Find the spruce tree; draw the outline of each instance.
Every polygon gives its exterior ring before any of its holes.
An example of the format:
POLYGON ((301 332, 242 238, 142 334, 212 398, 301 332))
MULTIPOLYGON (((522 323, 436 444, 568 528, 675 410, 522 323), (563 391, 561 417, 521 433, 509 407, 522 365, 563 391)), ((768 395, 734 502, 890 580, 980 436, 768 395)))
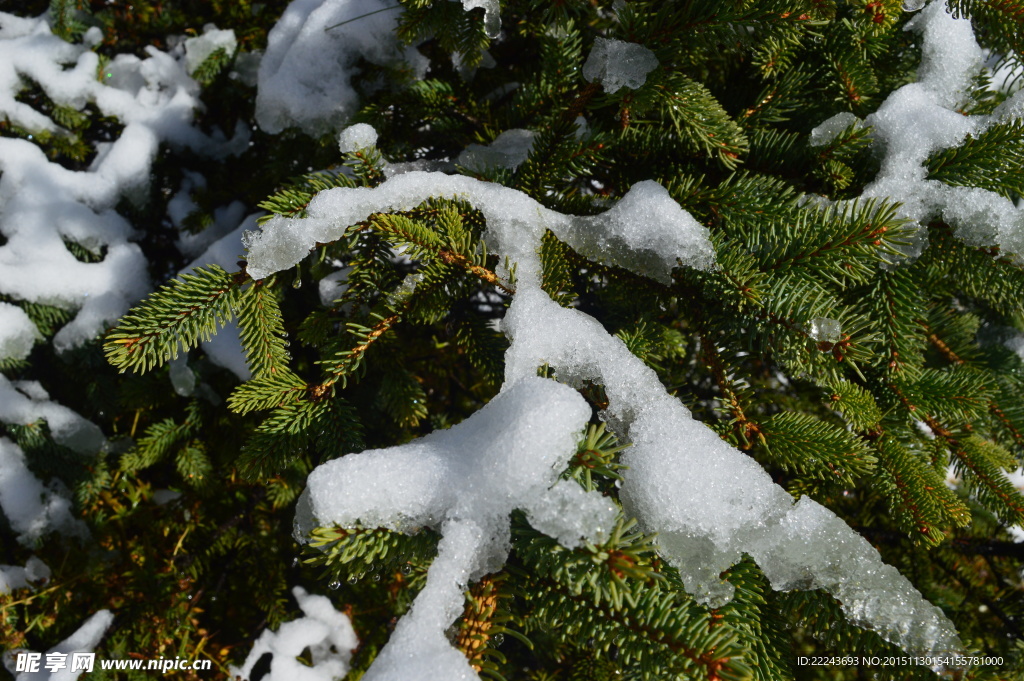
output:
MULTIPOLYGON (((185 63, 178 36, 201 37, 207 24, 234 31, 235 48, 217 42, 187 69, 202 104, 194 126, 205 134, 251 128, 248 144, 220 157, 178 138, 162 140, 143 193, 126 191, 108 212, 130 223, 155 289, 98 336, 68 345, 59 335, 85 304, 46 303, 0 279, 0 313, 25 315, 37 331, 25 352, 0 355, 0 526, 4 564, 24 566, 25 584, 0 595, 4 650, 50 650, 100 609, 114 614, 95 650, 103 658, 212 660, 215 672, 176 672, 183 678, 289 678, 286 662, 344 678, 643 679, 1004 679, 1024 673, 1024 553, 1012 532, 1024 523, 1024 497, 1007 475, 1024 463, 1024 213, 1024 106, 1020 7, 1008 2, 934 0, 926 7, 882 1, 376 1, 276 2, 50 2, 18 12, 24 19, 45 14, 49 33, 97 54, 101 81, 121 56, 163 50, 185 63), (14 462, 20 461, 72 515, 81 535, 25 531, 10 504, 14 462), (259 636, 302 619, 352 623, 354 651, 309 644, 288 654, 259 636), (261 214, 235 252, 195 263, 174 240, 224 236, 222 208, 236 200, 261 214), (68 407, 95 425, 102 445, 60 435, 55 409, 68 407), (248 371, 228 370, 210 342, 235 330, 248 371), (336 48, 315 65, 302 42, 336 48), (690 482, 725 479, 733 488, 689 489, 690 482), (312 28, 286 34, 283 11, 312 28), (693 469, 648 467, 661 454, 693 469), (173 207, 182 187, 191 187, 187 215, 173 207), (750 524, 749 515, 765 497, 770 514, 750 524), (18 413, 18 400, 56 405, 18 413), (244 75, 265 49, 259 79, 244 75), (948 618, 959 641, 937 634, 948 618), (27 570, 35 555, 49 575, 27 570)), ((63 101, 42 76, 20 71, 18 101, 59 125, 35 128, 8 111, 0 135, 41 148, 50 163, 84 174, 131 123, 91 101, 63 101)), ((63 245, 78 262, 103 263, 108 250, 69 231, 63 245)), ((17 232, 2 214, 15 199, 0 183, 0 254, 17 232)), ((95 670, 96 678, 143 678, 152 673, 95 670)))

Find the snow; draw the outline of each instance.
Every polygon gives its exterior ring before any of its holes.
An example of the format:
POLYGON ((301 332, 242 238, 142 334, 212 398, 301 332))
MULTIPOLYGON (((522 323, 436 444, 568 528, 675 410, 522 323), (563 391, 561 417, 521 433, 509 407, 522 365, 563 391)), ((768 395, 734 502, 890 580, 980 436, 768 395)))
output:
POLYGON ((180 356, 171 360, 168 362, 169 376, 173 388, 176 394, 185 397, 190 396, 194 393, 196 385, 196 378, 195 374, 188 366, 188 353, 185 353, 180 356))
POLYGON ((85 536, 86 530, 82 521, 73 518, 71 500, 62 494, 45 487, 28 468, 23 451, 18 445, 6 438, 0 437, 0 509, 7 518, 11 527, 17 534, 19 543, 31 546, 49 532, 57 531, 76 536, 85 536))
POLYGON ((207 136, 192 126, 193 111, 200 106, 198 86, 186 73, 184 49, 174 55, 147 46, 145 58, 123 54, 114 56, 98 82, 99 56, 91 50, 99 34, 97 29, 88 31, 82 44, 70 44, 51 33, 45 17, 27 19, 0 12, 0 116, 30 131, 66 134, 52 119, 16 98, 24 77, 35 81, 54 102, 81 110, 88 102, 125 125, 121 135, 112 142, 97 144, 97 156, 87 170, 73 171, 47 159, 41 149, 26 139, 0 138, 0 230, 7 242, 0 247, 0 292, 14 298, 76 310, 75 318, 57 333, 53 343, 58 350, 68 350, 98 335, 150 290, 145 255, 134 243, 132 226, 113 209, 122 198, 138 201, 145 190, 153 160, 161 143, 190 148, 205 155, 220 156, 236 151, 249 140, 244 130, 229 140, 222 135, 207 136), (105 252, 100 263, 79 262, 66 248, 62 240, 69 239, 96 253, 105 252))
POLYGON ((307 593, 301 586, 293 588, 293 594, 304 614, 301 618, 284 623, 276 632, 264 630, 240 668, 230 668, 232 678, 249 679, 254 667, 265 654, 272 655, 269 673, 261 677, 263 681, 332 681, 343 678, 348 672, 352 653, 359 643, 348 617, 335 609, 328 597, 307 593), (307 666, 297 659, 307 647, 312 658, 312 666, 307 666))
POLYGON ((12 382, 5 376, 0 373, 0 422, 19 425, 29 425, 41 419, 45 420, 55 441, 82 454, 94 454, 104 445, 105 439, 99 427, 67 408, 52 401, 39 383, 34 381, 12 382))
POLYGON ((346 526, 386 527, 407 533, 428 525, 442 532, 438 555, 428 573, 427 586, 414 602, 411 614, 403 619, 365 679, 407 678, 414 668, 413 678, 474 678, 465 657, 453 650, 443 634, 461 612, 467 581, 501 568, 510 548, 509 513, 522 507, 542 531, 548 531, 570 548, 605 538, 618 513, 613 503, 596 493, 586 493, 575 483, 558 483, 559 474, 576 450, 579 435, 589 419, 590 409, 581 396, 569 387, 530 375, 512 384, 470 418, 448 430, 437 431, 405 445, 351 455, 322 464, 309 476, 307 507, 318 522, 346 526))
POLYGON ((217 51, 223 49, 230 58, 237 48, 237 41, 233 30, 229 29, 220 30, 213 24, 208 24, 203 27, 203 35, 187 38, 184 43, 186 72, 191 76, 204 61, 217 51))
POLYGON ((613 93, 624 87, 636 89, 644 84, 649 73, 659 66, 659 61, 652 51, 640 44, 598 37, 583 67, 583 76, 589 82, 600 81, 606 92, 613 93))
POLYGON ((36 556, 30 556, 24 567, 18 566, 0 565, 0 595, 9 594, 16 590, 32 586, 36 584, 45 584, 51 576, 51 569, 36 556))
POLYGON ((637 183, 612 209, 596 216, 567 216, 546 208, 520 192, 467 177, 414 171, 394 176, 376 188, 336 188, 319 193, 308 205, 306 219, 276 216, 262 225, 262 232, 248 231, 243 239, 249 253, 247 270, 254 279, 262 279, 273 273, 296 265, 318 242, 327 243, 340 238, 348 226, 366 219, 374 212, 409 210, 431 197, 463 198, 481 210, 489 224, 485 235, 490 251, 500 252, 519 262, 518 276, 539 281, 539 261, 535 246, 548 228, 583 254, 612 259, 635 272, 647 274, 663 282, 671 282, 671 270, 680 263, 703 269, 712 268, 714 255, 706 229, 673 201, 664 188, 651 181, 637 183))
POLYGON ((0 360, 10 359, 23 360, 29 355, 34 344, 41 338, 41 334, 25 312, 20 307, 0 301, 0 360))
MULTIPOLYGON (((246 206, 240 201, 236 200, 212 210, 212 223, 200 232, 191 234, 185 227, 187 218, 200 208, 193 198, 193 194, 207 189, 207 179, 199 173, 183 169, 183 178, 179 189, 167 203, 167 215, 173 225, 179 232, 175 245, 182 254, 188 257, 196 258, 214 243, 236 228, 246 215, 246 206)), ((230 264, 230 269, 235 269, 236 258, 230 264)))
POLYGON ((489 38, 493 39, 499 37, 501 25, 499 0, 462 0, 463 7, 467 11, 479 8, 483 8, 484 12, 484 26, 485 32, 489 38))
MULTIPOLYGON (((59 653, 66 655, 69 662, 72 653, 92 653, 113 622, 114 616, 110 611, 104 609, 95 613, 84 622, 78 629, 67 638, 48 650, 46 654, 59 653)), ((66 667, 50 672, 43 668, 36 672, 22 672, 16 676, 15 681, 73 681, 79 678, 83 670, 72 671, 69 663, 66 667)))
MULTIPOLYGON (((1024 254, 1024 211, 1008 199, 993 192, 971 187, 953 187, 927 178, 926 160, 935 153, 959 145, 970 135, 977 135, 992 125, 1024 116, 1024 95, 1016 94, 997 108, 991 116, 965 116, 959 111, 973 78, 981 69, 985 56, 975 40, 969 19, 953 19, 943 2, 932 2, 905 27, 922 35, 922 59, 916 82, 908 84, 891 93, 876 111, 865 119, 864 124, 872 127, 873 142, 883 157, 879 174, 863 193, 863 197, 882 197, 901 202, 900 215, 922 226, 939 217, 955 228, 955 235, 971 246, 999 245, 1006 252, 1024 254)), ((838 118, 834 117, 812 132, 812 144, 826 137, 838 118)), ((905 261, 911 260, 923 250, 923 244, 916 244, 907 254, 905 261)))
POLYGON ((358 107, 360 98, 350 82, 357 73, 355 65, 361 58, 381 66, 404 63, 420 77, 426 74, 427 60, 413 48, 402 48, 394 34, 399 14, 395 0, 293 0, 268 35, 268 46, 259 67, 256 107, 256 119, 263 130, 275 134, 293 125, 312 135, 319 135, 338 130, 358 107))
POLYGON ((463 611, 465 589, 470 579, 472 567, 491 541, 487 536, 487 531, 471 519, 448 521, 442 528, 442 538, 438 546, 438 554, 428 570, 426 585, 415 600, 409 613, 399 620, 389 640, 362 679, 366 681, 433 681, 438 678, 447 681, 474 681, 479 678, 464 655, 451 645, 445 635, 446 631, 463 611))
POLYGON ((490 145, 469 144, 458 158, 458 163, 471 171, 481 172, 489 168, 502 168, 515 169, 527 160, 536 136, 535 132, 523 129, 509 129, 498 135, 490 145))
POLYGON ((841 112, 831 117, 813 129, 810 134, 810 145, 813 147, 823 146, 827 144, 837 137, 843 130, 856 123, 863 123, 858 117, 849 112, 841 112))
MULTIPOLYGON (((493 401, 461 424, 396 447, 357 453, 323 464, 311 473, 296 521, 301 532, 315 523, 383 527, 409 532, 430 525, 443 535, 426 584, 364 678, 475 679, 477 675, 444 635, 463 609, 467 583, 502 566, 509 551, 509 512, 522 508, 533 526, 570 548, 604 539, 617 514, 612 502, 559 478, 591 413, 575 389, 590 381, 604 386, 610 402, 601 416, 625 443, 622 503, 647 532, 657 532, 661 554, 679 570, 687 590, 712 607, 728 602, 733 588, 718 576, 745 553, 755 558, 776 590, 822 588, 836 597, 851 620, 916 654, 949 653, 963 648, 951 624, 865 541, 828 510, 806 497, 796 502, 759 465, 701 423, 659 383, 657 375, 585 312, 559 307, 540 289, 539 241, 548 228, 584 256, 670 284, 674 267, 714 268, 709 232, 653 181, 641 182, 601 214, 583 217, 560 214, 513 190, 465 177, 400 168, 377 188, 336 188, 316 195, 303 219, 275 217, 255 232, 253 215, 223 238, 180 242, 183 252, 204 251, 191 266, 216 262, 231 270, 243 244, 249 250, 248 271, 256 280, 294 266, 319 242, 337 241, 348 227, 376 212, 407 210, 432 197, 464 198, 485 215, 488 249, 517 264, 516 294, 501 326, 510 339, 504 385, 493 401), (535 377, 541 363, 553 367, 557 382, 535 377)), ((170 54, 148 47, 144 58, 117 54, 97 83, 96 29, 76 46, 53 37, 44 19, 22 19, 0 12, 0 115, 29 130, 60 133, 57 123, 16 98, 22 76, 33 78, 54 101, 79 108, 90 102, 125 125, 121 137, 103 146, 87 171, 64 170, 28 141, 0 138, 0 293, 78 311, 54 341, 58 349, 70 348, 94 336, 149 290, 146 264, 127 221, 113 210, 121 198, 139 198, 161 142, 222 155, 238 150, 249 137, 207 137, 191 126, 199 88, 188 75, 218 47, 234 49, 234 34, 211 27, 170 54), (80 263, 66 250, 63 237, 106 255, 100 263, 80 263)), ((1024 116, 1024 94, 1018 92, 989 116, 964 116, 957 111, 983 59, 967 20, 954 20, 936 0, 906 26, 921 35, 923 57, 916 82, 896 89, 866 121, 882 161, 879 175, 863 194, 902 201, 902 216, 920 225, 941 216, 968 243, 1024 252, 1022 209, 992 192, 926 180, 925 159, 995 124, 1024 116)), ((257 118, 269 133, 294 125, 313 135, 338 131, 359 104, 351 82, 359 58, 383 65, 404 62, 422 76, 427 61, 392 38, 399 7, 393 0, 294 0, 276 25, 258 69, 257 118)), ((345 675, 357 640, 349 622, 325 597, 293 591, 306 616, 261 636, 239 673, 246 677, 265 652, 274 655, 269 679, 324 680, 345 675), (308 668, 294 659, 309 646, 315 665, 308 668)), ((83 530, 66 497, 35 478, 17 444, 0 437, 0 506, 23 544, 56 529, 83 530)), ((57 441, 84 453, 105 445, 99 428, 51 400, 38 383, 13 383, 0 374, 0 421, 24 424, 45 418, 57 441)), ((641 87, 659 63, 653 52, 638 44, 598 38, 584 66, 584 77, 610 92, 641 87)), ((466 167, 517 167, 529 155, 534 132, 509 129, 490 145, 470 147, 458 161, 466 167)), ((20 307, 0 302, 0 357, 25 357, 39 334, 20 307)), ((248 377, 235 329, 227 328, 205 349, 212 358, 248 377)), ((95 647, 113 618, 102 610, 53 650, 95 647)), ((25 567, 0 567, 0 588, 18 589, 48 571, 30 560, 25 567)), ((811 131, 811 145, 821 146, 859 119, 841 113, 811 131)), ((499 0, 462 0, 465 10, 484 9, 485 31, 494 38, 500 33, 499 0)), ((338 135, 342 152, 375 144, 376 131, 357 124, 338 135)), ((197 175, 186 181, 170 212, 176 227, 195 205, 188 194, 204 180, 197 175)), ((809 332, 818 341, 837 342, 842 332, 838 320, 817 318, 809 332)), ((185 357, 171 369, 175 387, 187 392, 190 372, 185 357)), ((241 217, 239 205, 230 204, 217 221, 225 231, 241 217)), ((320 296, 336 295, 343 288, 344 268, 320 296)), ((921 241, 908 248, 908 260, 925 246, 921 241)))
POLYGON ((375 146, 377 141, 378 136, 376 130, 370 125, 363 123, 359 123, 345 128, 338 136, 339 148, 342 153, 348 153, 375 146))
MULTIPOLYGON (((505 358, 505 382, 497 398, 462 424, 398 447, 350 455, 322 465, 312 472, 296 521, 298 535, 319 524, 378 526, 409 532, 425 525, 441 529, 443 538, 424 590, 366 676, 370 679, 413 677, 473 678, 463 657, 454 655, 442 634, 459 614, 466 582, 501 566, 507 551, 507 512, 522 507, 538 528, 570 546, 584 538, 593 542, 607 523, 587 524, 595 516, 587 496, 553 483, 590 411, 574 391, 589 381, 603 385, 610 404, 601 416, 630 447, 621 459, 626 466, 620 499, 647 532, 657 533, 662 553, 680 572, 687 590, 708 605, 721 605, 729 600, 733 588, 718 575, 747 553, 756 559, 776 589, 822 588, 838 598, 849 617, 910 651, 923 654, 961 650, 954 627, 893 568, 885 565, 874 548, 825 508, 806 498, 797 503, 752 459, 722 440, 665 390, 655 373, 594 319, 578 310, 559 307, 540 287, 539 242, 547 228, 585 255, 670 283, 673 266, 714 267, 714 254, 706 231, 655 182, 639 182, 614 206, 597 216, 575 217, 548 210, 515 190, 461 176, 414 172, 393 177, 376 188, 335 188, 315 196, 304 219, 274 217, 259 232, 246 234, 250 273, 257 279, 297 264, 317 242, 331 242, 374 212, 409 210, 431 196, 462 198, 484 213, 489 250, 516 263, 516 291, 502 326, 511 343, 505 358), (558 383, 536 377, 536 367, 546 364, 554 369, 558 383)), ((839 339, 836 320, 817 319, 821 339, 839 339)))
POLYGON ((349 266, 343 266, 322 278, 318 283, 318 293, 322 305, 329 306, 341 297, 348 288, 347 279, 353 268, 349 266))

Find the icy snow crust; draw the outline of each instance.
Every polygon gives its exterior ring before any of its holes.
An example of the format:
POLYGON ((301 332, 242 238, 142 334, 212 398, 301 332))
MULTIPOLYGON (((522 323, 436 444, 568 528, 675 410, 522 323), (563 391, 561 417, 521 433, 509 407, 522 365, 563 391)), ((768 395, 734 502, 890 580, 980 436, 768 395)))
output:
POLYGON ((924 654, 959 650, 961 646, 953 626, 863 539, 829 511, 806 497, 797 503, 757 463, 722 440, 665 391, 656 374, 589 315, 559 306, 541 290, 540 241, 546 228, 589 257, 600 258, 661 281, 669 281, 673 266, 714 267, 708 232, 652 181, 637 183, 612 209, 593 217, 568 216, 546 209, 519 191, 465 177, 415 172, 393 177, 376 188, 335 188, 315 196, 304 219, 277 217, 246 237, 249 250, 248 272, 258 279, 295 265, 317 243, 340 239, 346 228, 378 212, 409 210, 431 196, 465 199, 486 216, 488 248, 516 263, 516 293, 502 326, 510 339, 504 386, 496 399, 462 424, 402 446, 354 454, 318 467, 312 474, 297 517, 298 532, 308 531, 314 523, 377 526, 408 532, 424 524, 440 529, 443 537, 426 586, 367 675, 366 679, 475 679, 475 674, 443 635, 461 612, 467 581, 500 567, 508 551, 508 511, 524 507, 534 525, 567 546, 600 539, 610 526, 612 511, 600 511, 599 500, 565 483, 552 486, 589 414, 586 403, 571 389, 589 381, 604 385, 610 403, 603 417, 631 447, 626 451, 621 500, 647 531, 659 533, 660 552, 680 570, 687 589, 708 605, 721 605, 730 599, 733 588, 718 575, 747 553, 756 559, 777 590, 823 588, 838 598, 848 616, 908 650, 924 654), (535 377, 537 367, 546 363, 554 369, 561 384, 535 377))
POLYGON ((458 157, 459 164, 471 170, 480 171, 496 167, 514 169, 526 161, 532 148, 536 135, 533 131, 522 129, 511 129, 503 132, 489 145, 470 144, 458 157))
POLYGON ((323 681, 327 679, 340 679, 348 673, 352 652, 358 645, 358 640, 348 617, 335 609, 327 596, 308 594, 301 586, 293 588, 293 593, 305 616, 281 625, 277 631, 264 630, 254 645, 241 668, 231 668, 231 675, 249 679, 253 669, 262 656, 268 653, 272 655, 269 673, 262 677, 262 681, 323 681), (298 660, 307 647, 310 651, 313 666, 308 666, 298 660))
POLYGON ((608 39, 597 37, 591 52, 583 67, 583 77, 590 82, 600 81, 606 92, 613 93, 623 87, 637 89, 645 83, 647 75, 659 66, 659 61, 651 50, 642 45, 614 39, 608 39))

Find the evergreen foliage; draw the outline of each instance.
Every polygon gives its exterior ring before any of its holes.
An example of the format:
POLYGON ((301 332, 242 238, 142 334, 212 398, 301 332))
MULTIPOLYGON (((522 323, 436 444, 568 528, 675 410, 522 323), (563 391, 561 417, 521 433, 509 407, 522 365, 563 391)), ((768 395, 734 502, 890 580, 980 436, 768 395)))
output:
MULTIPOLYGON (((79 456, 55 440, 47 423, 0 423, 0 435, 20 445, 35 475, 68 487, 89 539, 50 535, 27 547, 0 513, 1 563, 21 566, 34 554, 54 570, 49 584, 0 596, 0 646, 46 650, 101 607, 115 611, 117 622, 97 649, 101 657, 211 659, 220 677, 243 661, 258 633, 294 616, 291 585, 326 594, 351 618, 360 641, 348 680, 363 675, 423 586, 439 542, 434 527, 405 534, 371 527, 319 527, 304 548, 291 535, 297 501, 316 465, 357 451, 399 445, 466 420, 499 392, 508 342, 497 325, 515 292, 514 268, 486 249, 484 216, 466 201, 436 197, 403 211, 377 213, 314 248, 295 268, 263 279, 211 265, 175 276, 191 263, 177 251, 164 217, 186 162, 208 178, 185 231, 213 230, 215 208, 235 198, 272 216, 302 217, 318 192, 381 185, 398 163, 424 162, 519 190, 548 208, 581 216, 602 212, 638 181, 653 179, 710 231, 717 269, 676 268, 670 285, 585 258, 548 231, 540 249, 544 290, 560 305, 585 311, 626 344, 697 417, 764 467, 793 495, 813 498, 843 518, 954 622, 970 654, 995 657, 1000 664, 942 671, 941 679, 997 679, 1024 675, 1024 551, 1009 530, 1024 525, 1024 496, 1005 475, 1024 464, 1024 362, 1006 341, 1024 334, 1024 272, 1019 255, 965 242, 941 219, 925 226, 928 245, 917 260, 906 259, 913 231, 892 200, 857 198, 880 169, 869 127, 853 123, 823 145, 810 146, 809 131, 836 113, 871 114, 893 90, 913 80, 921 52, 898 0, 502 1, 502 39, 488 39, 481 14, 448 1, 402 0, 397 35, 431 60, 421 80, 398 68, 362 63, 353 83, 363 99, 352 121, 370 123, 380 135, 376 146, 339 154, 335 135, 254 132, 249 150, 215 162, 184 150, 163 149, 145 201, 125 206, 158 287, 99 339, 59 354, 50 340, 72 316, 67 309, 0 296, 26 313, 42 334, 27 360, 0 360, 0 371, 10 381, 38 381, 56 399, 100 426, 110 443, 93 458, 79 456), (643 44, 660 62, 640 87, 609 92, 580 74, 598 36, 643 44), (527 160, 514 167, 464 167, 453 162, 470 144, 488 144, 510 128, 536 132, 527 160), (235 322, 251 378, 244 381, 209 358, 203 344, 235 322), (196 383, 194 391, 176 392, 175 359, 196 383), (839 322, 841 333, 830 340, 814 330, 823 320, 839 322)), ((501 680, 598 679, 926 679, 938 676, 922 665, 801 667, 798 655, 905 656, 900 648, 845 617, 833 597, 819 591, 776 592, 750 557, 725 572, 737 595, 720 609, 701 606, 625 511, 606 542, 567 549, 513 512, 511 553, 504 568, 471 584, 451 639, 482 677, 501 680)), ((200 127, 253 126, 254 88, 229 75, 240 57, 259 49, 287 2, 53 0, 33 8, 68 42, 98 25, 104 58, 200 32, 206 23, 236 30, 240 49, 215 51, 192 75, 204 90, 200 127)), ((928 179, 1024 201, 1024 124, 1018 117, 927 158, 928 179)), ((0 120, 0 135, 30 140, 67 168, 85 169, 118 126, 92 108, 56 105, 31 81, 19 97, 61 124, 61 134, 39 134, 0 120)), ((600 419, 609 402, 600 384, 580 387, 594 415, 562 477, 618 501, 621 444, 600 419)), ((950 8, 972 20, 981 45, 1020 63, 1021 7, 1010 2, 948 0, 950 8)), ((970 113, 988 113, 1009 97, 978 74, 970 113)), ((68 237, 67 248, 81 261, 106 255, 68 237)))

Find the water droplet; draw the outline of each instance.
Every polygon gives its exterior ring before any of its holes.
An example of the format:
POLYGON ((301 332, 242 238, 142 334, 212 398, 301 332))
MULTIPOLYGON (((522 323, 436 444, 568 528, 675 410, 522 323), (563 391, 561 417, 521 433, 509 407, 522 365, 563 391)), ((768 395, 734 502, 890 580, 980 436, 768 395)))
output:
POLYGON ((923 8, 926 3, 926 0, 904 0, 902 4, 902 9, 907 12, 913 12, 918 11, 923 8))
POLYGON ((407 564, 403 566, 402 565, 401 571, 403 575, 409 575, 412 571, 413 569, 411 565, 407 564))
POLYGON ((373 581, 375 582, 379 582, 381 579, 381 575, 379 574, 374 574, 373 577, 373 581))
POLYGON ((302 281, 301 277, 297 276, 294 281, 292 285, 293 289, 300 289, 302 285, 302 281))
POLYGON ((495 646, 501 646, 504 640, 504 634, 499 633, 495 635, 492 640, 495 646))
POLYGON ((378 565, 374 563, 371 563, 368 568, 370 572, 374 572, 378 569, 378 565))
POLYGON ((357 583, 358 579, 353 575, 348 578, 347 582, 351 585, 353 585, 357 583))
POLYGON ((337 580, 333 580, 328 584, 328 588, 332 590, 336 590, 341 587, 341 582, 337 580))

